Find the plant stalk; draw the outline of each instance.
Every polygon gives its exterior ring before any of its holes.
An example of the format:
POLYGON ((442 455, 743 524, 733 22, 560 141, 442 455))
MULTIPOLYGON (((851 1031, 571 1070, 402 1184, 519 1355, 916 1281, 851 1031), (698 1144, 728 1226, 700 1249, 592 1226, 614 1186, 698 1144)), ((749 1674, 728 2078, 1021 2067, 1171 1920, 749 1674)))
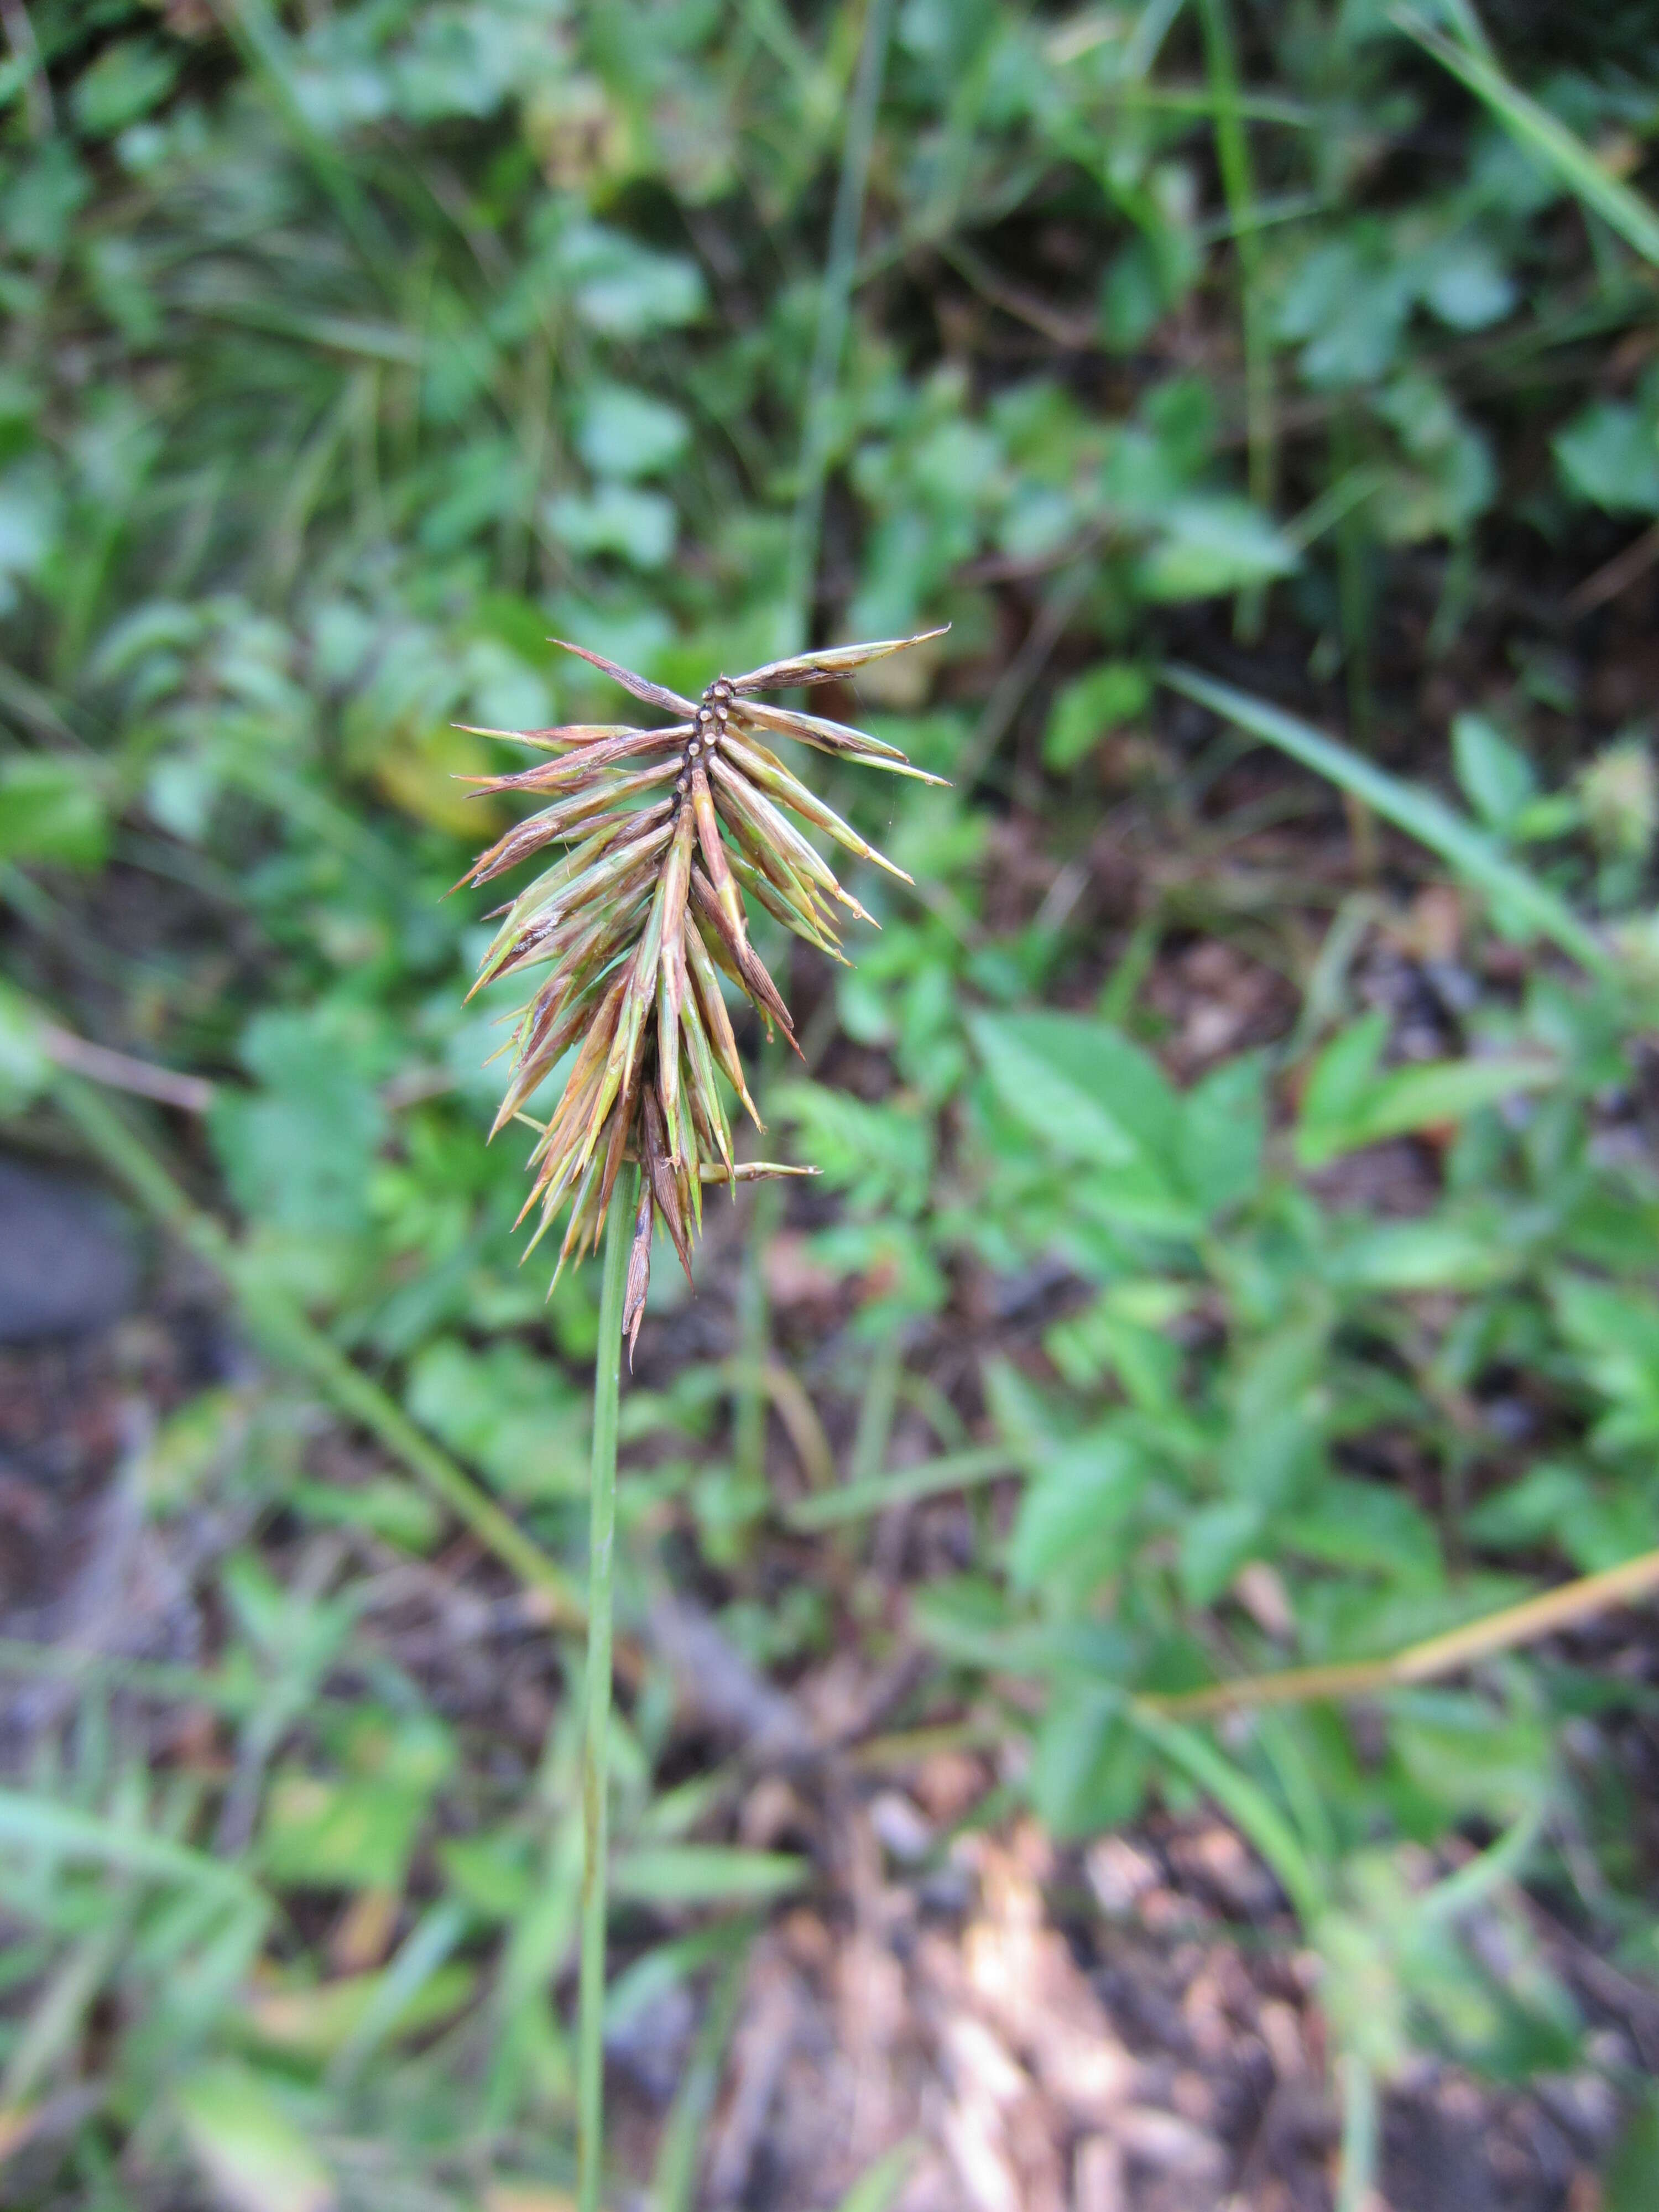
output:
POLYGON ((799 486, 787 561, 787 617, 795 631, 785 649, 796 650, 810 635, 836 392, 848 323, 863 209, 896 0, 870 0, 848 110, 806 397, 799 486))
POLYGON ((1614 1606, 1633 1604, 1659 1590, 1659 1550, 1652 1550, 1376 1660, 1340 1662, 1249 1676, 1143 1700, 1147 1710, 1165 1717, 1204 1717, 1227 1711, 1314 1701, 1364 1698, 1431 1680, 1565 1628, 1614 1606))
POLYGON ((617 1431, 623 1307, 636 1172, 629 1169, 618 1179, 606 1223, 593 1401, 586 1708, 582 1765, 583 1864, 581 1892, 577 2074, 579 2212, 599 2212, 603 2146, 603 2043, 607 1914, 606 1873, 609 1737, 611 1705, 614 1535, 617 1431))

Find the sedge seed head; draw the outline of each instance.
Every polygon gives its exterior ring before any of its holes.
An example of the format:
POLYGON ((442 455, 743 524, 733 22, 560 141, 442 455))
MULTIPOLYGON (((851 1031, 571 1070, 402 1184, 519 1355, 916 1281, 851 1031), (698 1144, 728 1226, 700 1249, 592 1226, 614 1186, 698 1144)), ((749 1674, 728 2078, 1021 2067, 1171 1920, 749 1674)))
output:
POLYGON ((550 865, 510 908, 480 967, 479 981, 547 970, 514 1022, 509 1079, 494 1129, 514 1119, 560 1059, 577 1048, 563 1091, 531 1156, 532 1188, 521 1216, 539 1215, 532 1245, 569 1209, 557 1266, 595 1244, 623 1165, 636 1160, 643 1171, 623 1319, 631 1352, 645 1308, 653 1224, 663 1221, 689 1277, 703 1185, 811 1171, 737 1161, 719 1079, 723 1075, 758 1127, 722 989, 722 975, 793 1044, 793 1025, 781 993, 749 943, 747 896, 804 940, 841 957, 831 902, 864 915, 798 823, 818 829, 839 848, 903 875, 812 793, 769 746, 771 737, 930 782, 897 749, 853 726, 763 702, 754 695, 832 682, 922 638, 827 648, 712 682, 695 702, 577 646, 569 647, 673 720, 658 726, 576 725, 516 734, 552 757, 520 773, 485 780, 483 791, 536 793, 545 803, 482 854, 464 880, 480 885, 532 857, 550 865))

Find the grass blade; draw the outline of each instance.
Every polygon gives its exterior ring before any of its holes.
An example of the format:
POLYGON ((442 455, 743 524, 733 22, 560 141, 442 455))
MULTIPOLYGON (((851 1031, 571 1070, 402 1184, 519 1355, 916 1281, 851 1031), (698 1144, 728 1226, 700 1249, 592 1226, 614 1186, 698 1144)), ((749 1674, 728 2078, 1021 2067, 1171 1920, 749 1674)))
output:
POLYGON ((1182 1769, 1234 1820, 1272 1869, 1308 1934, 1316 1930, 1326 1908, 1325 1882, 1294 1831, 1258 1784, 1202 1735, 1164 1717, 1137 1700, 1126 1705, 1126 1716, 1171 1764, 1182 1769))
POLYGON ((744 1983, 748 1956, 747 1945, 725 1968, 710 1998, 688 2063, 673 2102, 659 2149, 650 2201, 653 2212, 688 2212, 695 2199, 698 2163, 704 2130, 713 2109, 725 2057, 735 2025, 744 1983))
POLYGON ((796 506, 792 523, 786 570, 787 618, 795 631, 790 645, 804 642, 810 622, 822 526, 825 479, 829 465, 835 397, 848 321, 865 195, 896 0, 871 0, 849 107, 809 379, 796 506))
POLYGON ((1389 11, 1390 20, 1482 100, 1517 140, 1555 172, 1570 190, 1649 262, 1659 266, 1659 211, 1602 165, 1578 137, 1550 112, 1510 82, 1486 53, 1456 42, 1409 8, 1395 4, 1389 11))
POLYGON ((64 1858, 86 1861, 197 1890, 216 1891, 230 1902, 246 1903, 259 1894, 239 1868, 163 1837, 21 1792, 0 1790, 0 1845, 37 1850, 64 1858))
POLYGON ((841 2201, 837 2212, 887 2212, 897 2199, 912 2171, 922 2146, 920 2140, 915 2136, 905 2138, 878 2159, 860 2176, 841 2201))
POLYGON ((851 1482, 790 1506, 784 1516, 787 1526, 800 1532, 816 1531, 1020 1471, 1022 1461, 1005 1446, 970 1447, 900 1471, 851 1482))
POLYGON ((1179 665, 1169 665, 1161 672, 1170 687, 1312 769, 1433 851, 1462 878, 1509 909, 1600 978, 1613 981, 1619 974, 1616 962, 1592 931, 1559 895, 1504 854, 1487 836, 1441 798, 1395 775, 1282 709, 1179 665))

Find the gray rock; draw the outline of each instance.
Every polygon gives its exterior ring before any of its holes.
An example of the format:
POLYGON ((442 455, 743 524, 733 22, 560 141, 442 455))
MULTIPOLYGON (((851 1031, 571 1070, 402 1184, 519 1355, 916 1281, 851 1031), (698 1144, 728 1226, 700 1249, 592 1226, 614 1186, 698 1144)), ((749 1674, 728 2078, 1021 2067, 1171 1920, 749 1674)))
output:
POLYGON ((141 1273, 137 1240, 126 1217, 112 1200, 98 1189, 13 1157, 0 1154, 0 1343, 21 1344, 54 1337, 84 1335, 109 1326, 131 1310, 141 1273))

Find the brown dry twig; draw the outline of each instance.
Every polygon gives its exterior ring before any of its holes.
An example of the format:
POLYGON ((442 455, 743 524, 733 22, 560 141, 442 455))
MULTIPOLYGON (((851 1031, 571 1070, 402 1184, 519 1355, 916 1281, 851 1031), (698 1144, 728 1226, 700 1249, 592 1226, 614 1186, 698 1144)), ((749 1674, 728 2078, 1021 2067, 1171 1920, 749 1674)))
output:
POLYGON ((1606 1571, 1583 1577, 1379 1660, 1279 1671, 1141 1701, 1148 1709, 1164 1717, 1184 1719, 1284 1704, 1361 1698, 1435 1679, 1577 1623, 1615 1606, 1629 1604, 1659 1589, 1659 1550, 1653 1550, 1606 1571))

